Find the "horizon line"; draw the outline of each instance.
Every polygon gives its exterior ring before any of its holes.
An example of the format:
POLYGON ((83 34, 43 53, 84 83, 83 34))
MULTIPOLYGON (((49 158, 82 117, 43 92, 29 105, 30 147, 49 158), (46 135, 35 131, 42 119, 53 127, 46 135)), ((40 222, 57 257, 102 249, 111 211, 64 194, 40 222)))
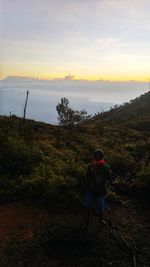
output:
POLYGON ((14 75, 7 75, 3 78, 0 78, 0 81, 6 81, 10 79, 15 80, 19 79, 22 80, 24 79, 28 81, 28 80, 33 81, 75 81, 92 82, 134 82, 132 83, 137 82, 142 83, 142 82, 146 83, 150 83, 150 78, 144 79, 139 79, 141 80, 135 79, 106 79, 102 78, 96 79, 78 78, 73 75, 67 74, 69 75, 67 75, 63 77, 48 78, 33 76, 14 75))

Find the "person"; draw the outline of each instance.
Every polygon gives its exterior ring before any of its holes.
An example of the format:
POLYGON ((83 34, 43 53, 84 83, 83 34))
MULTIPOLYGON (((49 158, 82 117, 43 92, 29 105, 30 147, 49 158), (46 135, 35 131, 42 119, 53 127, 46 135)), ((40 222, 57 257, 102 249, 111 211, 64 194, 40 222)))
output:
POLYGON ((104 153, 102 149, 98 148, 94 153, 94 158, 91 163, 88 164, 87 171, 87 190, 84 202, 84 208, 88 211, 88 215, 93 205, 93 202, 96 202, 96 213, 98 216, 100 224, 104 222, 103 218, 105 207, 106 184, 106 181, 111 179, 111 174, 110 167, 104 158, 104 153))

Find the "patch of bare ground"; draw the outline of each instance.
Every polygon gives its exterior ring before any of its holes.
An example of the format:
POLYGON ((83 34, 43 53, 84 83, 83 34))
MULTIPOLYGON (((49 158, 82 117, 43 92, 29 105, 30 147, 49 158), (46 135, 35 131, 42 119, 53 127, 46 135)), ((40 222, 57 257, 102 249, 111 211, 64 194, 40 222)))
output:
POLYGON ((58 266, 72 267, 79 266, 96 267, 102 266, 127 267, 131 266, 146 267, 150 266, 150 209, 144 204, 134 200, 130 200, 124 205, 117 203, 108 203, 105 218, 112 224, 99 225, 96 216, 91 213, 88 229, 83 229, 83 224, 87 219, 85 211, 80 207, 63 208, 63 205, 55 207, 50 203, 46 205, 39 203, 31 202, 22 202, 24 201, 2 204, 0 206, 0 267, 49 267, 58 266))

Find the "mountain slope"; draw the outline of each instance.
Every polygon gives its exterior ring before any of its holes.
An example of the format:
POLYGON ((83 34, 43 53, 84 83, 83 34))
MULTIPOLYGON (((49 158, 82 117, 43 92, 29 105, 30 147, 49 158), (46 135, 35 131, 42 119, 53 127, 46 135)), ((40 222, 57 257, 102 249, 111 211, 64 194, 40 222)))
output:
POLYGON ((64 191, 68 198, 73 195, 75 199, 79 197, 85 186, 86 169, 87 163, 91 161, 93 153, 97 147, 101 147, 105 151, 105 156, 110 164, 115 173, 119 173, 123 176, 130 172, 134 177, 143 177, 145 182, 149 187, 149 181, 150 143, 149 133, 150 127, 150 115, 149 108, 150 92, 129 103, 110 111, 103 113, 98 116, 88 120, 82 124, 70 127, 56 126, 30 120, 21 121, 22 119, 14 117, 9 118, 4 116, 0 116, 0 146, 1 150, 0 157, 0 178, 1 188, 0 197, 5 197, 9 195, 17 195, 21 194, 25 196, 32 195, 46 194, 53 198, 54 196, 64 197, 64 191))
POLYGON ((137 126, 139 130, 140 129, 145 128, 145 130, 148 130, 150 126, 150 92, 148 92, 135 99, 130 101, 129 103, 125 103, 125 104, 118 107, 113 108, 109 111, 98 115, 93 119, 95 120, 103 120, 103 122, 125 124, 133 128, 137 126))

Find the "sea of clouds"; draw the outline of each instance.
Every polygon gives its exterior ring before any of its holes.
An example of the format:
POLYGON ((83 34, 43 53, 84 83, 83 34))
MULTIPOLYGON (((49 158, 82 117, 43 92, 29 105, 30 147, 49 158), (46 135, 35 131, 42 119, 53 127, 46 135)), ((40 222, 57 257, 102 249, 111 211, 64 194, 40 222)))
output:
POLYGON ((30 79, 23 77, 19 78, 15 77, 8 77, 0 82, 0 115, 9 115, 9 112, 18 116, 22 117, 26 95, 26 91, 30 90, 27 109, 27 117, 35 120, 47 122, 53 124, 57 124, 57 117, 56 106, 60 101, 61 97, 66 97, 69 99, 70 105, 73 109, 79 109, 77 110, 85 109, 90 114, 94 114, 98 112, 102 112, 104 110, 108 110, 116 104, 120 104, 124 102, 127 102, 141 95, 148 91, 148 83, 144 82, 128 81, 130 82, 119 82, 105 81, 101 80, 97 81, 75 80, 71 79, 45 80, 30 79))

